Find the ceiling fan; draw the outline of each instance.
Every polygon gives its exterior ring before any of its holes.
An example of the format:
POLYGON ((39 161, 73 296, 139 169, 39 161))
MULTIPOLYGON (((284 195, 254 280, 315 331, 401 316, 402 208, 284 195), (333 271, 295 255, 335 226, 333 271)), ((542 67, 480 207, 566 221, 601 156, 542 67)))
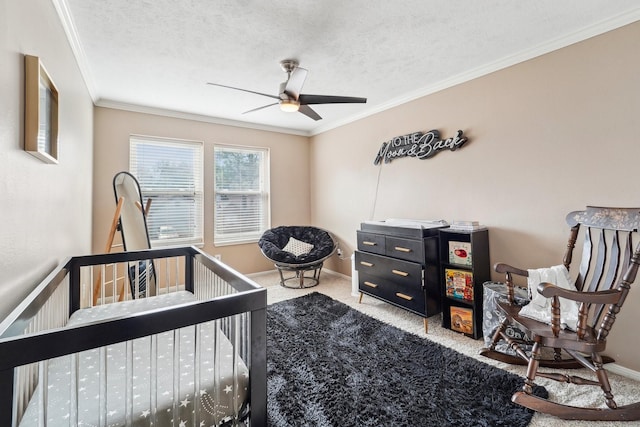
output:
POLYGON ((307 76, 308 70, 300 67, 297 60, 291 59, 287 59, 280 62, 280 66, 287 74, 287 80, 280 84, 279 95, 273 95, 240 88, 214 83, 207 83, 207 84, 256 94, 279 100, 270 104, 246 111, 242 114, 244 114, 260 110, 275 105, 279 104, 282 111, 291 112, 299 112, 317 121, 323 118, 308 105, 319 104, 354 103, 366 103, 367 98, 338 96, 301 94, 300 92, 307 76))

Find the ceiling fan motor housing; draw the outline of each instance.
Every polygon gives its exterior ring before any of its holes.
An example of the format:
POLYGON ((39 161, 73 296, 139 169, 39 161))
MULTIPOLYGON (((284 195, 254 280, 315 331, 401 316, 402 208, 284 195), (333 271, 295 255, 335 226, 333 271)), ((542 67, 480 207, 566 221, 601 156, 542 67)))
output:
POLYGON ((287 81, 280 83, 279 90, 279 96, 282 100, 286 100, 293 99, 286 93, 285 92, 287 81))

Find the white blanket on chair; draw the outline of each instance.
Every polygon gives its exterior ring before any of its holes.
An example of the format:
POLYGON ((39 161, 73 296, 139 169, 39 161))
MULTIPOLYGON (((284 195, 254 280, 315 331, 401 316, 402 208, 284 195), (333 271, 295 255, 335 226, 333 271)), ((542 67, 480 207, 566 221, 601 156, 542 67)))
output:
MULTIPOLYGON (((549 268, 531 269, 528 270, 528 289, 531 302, 521 309, 520 315, 551 324, 551 298, 547 298, 540 294, 537 290, 538 285, 543 282, 547 282, 566 289, 572 290, 576 290, 571 281, 569 273, 564 265, 558 265, 549 268)), ((578 303, 564 298, 560 298, 561 314, 561 326, 566 329, 575 330, 578 319, 578 303)))

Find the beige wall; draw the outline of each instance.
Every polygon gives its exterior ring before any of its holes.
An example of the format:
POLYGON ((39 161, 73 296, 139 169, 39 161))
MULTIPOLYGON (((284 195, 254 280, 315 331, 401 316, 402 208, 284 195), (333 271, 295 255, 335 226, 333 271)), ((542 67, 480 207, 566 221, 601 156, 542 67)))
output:
POLYGON ((92 124, 93 106, 70 48, 57 14, 50 0, 0 0, 0 319, 4 317, 42 279, 67 256, 86 254, 91 248, 92 124), (59 165, 46 164, 23 151, 24 67, 24 53, 40 57, 59 92, 59 165))
POLYGON ((203 141, 205 145, 205 174, 205 219, 204 223, 205 251, 213 255, 220 254, 224 262, 244 273, 250 273, 268 270, 274 267, 261 254, 256 243, 240 245, 213 247, 213 200, 212 196, 213 174, 213 143, 244 145, 270 148, 271 208, 271 222, 273 226, 287 224, 309 224, 310 218, 309 173, 309 140, 305 137, 219 125, 196 121, 173 118, 106 108, 95 108, 94 193, 93 203, 94 213, 93 229, 94 233, 93 252, 104 252, 115 207, 115 199, 112 187, 112 179, 117 172, 129 169, 129 135, 134 134, 203 141))
MULTIPOLYGON (((356 245, 355 232, 362 220, 390 218, 455 219, 479 220, 490 228, 491 262, 504 261, 526 268, 544 267, 560 263, 567 236, 564 220, 566 213, 590 205, 619 206, 640 206, 640 192, 637 185, 640 158, 640 26, 640 22, 417 100, 312 138, 311 156, 312 222, 337 233, 346 255, 350 255, 356 245), (445 151, 428 160, 404 158, 375 167, 373 161, 382 142, 395 136, 436 128, 447 138, 461 128, 469 138, 467 145, 455 152, 445 151), (326 173, 327 165, 331 165, 331 174, 326 173)), ((622 365, 640 371, 635 339, 640 318, 640 289, 633 289, 610 337, 609 352, 622 365)), ((334 259, 327 267, 350 275, 350 262, 334 259)))

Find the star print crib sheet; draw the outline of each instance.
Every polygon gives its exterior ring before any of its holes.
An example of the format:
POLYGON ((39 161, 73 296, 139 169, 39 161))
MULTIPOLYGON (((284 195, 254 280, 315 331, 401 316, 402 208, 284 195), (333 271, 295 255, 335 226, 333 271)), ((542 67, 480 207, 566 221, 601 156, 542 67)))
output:
MULTIPOLYGON (((43 419, 42 409, 46 410, 47 424, 52 426, 67 425, 77 410, 77 418, 72 425, 85 426, 149 426, 195 425, 212 426, 222 425, 246 410, 249 370, 215 320, 147 337, 137 339, 54 359, 48 362, 47 400, 46 409, 38 399, 43 397, 44 393, 35 392, 36 397, 29 405, 21 423, 21 427, 39 426, 38 420, 43 419), (72 389, 77 389, 77 398, 71 396, 72 389)), ((71 316, 68 326, 74 326, 194 301, 193 294, 183 291, 170 294, 79 310, 71 316)))

